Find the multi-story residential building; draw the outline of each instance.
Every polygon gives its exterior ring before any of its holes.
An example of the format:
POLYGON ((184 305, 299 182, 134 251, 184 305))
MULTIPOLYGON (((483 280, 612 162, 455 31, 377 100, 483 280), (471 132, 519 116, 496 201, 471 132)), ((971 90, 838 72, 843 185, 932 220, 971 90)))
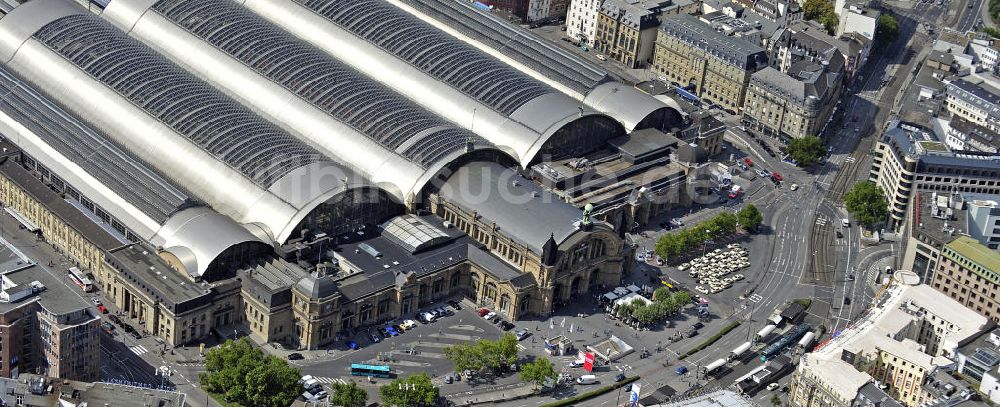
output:
POLYGON ((857 401, 880 401, 880 395, 867 386, 874 383, 883 385, 887 395, 909 407, 923 406, 929 403, 951 398, 951 395, 936 390, 934 384, 941 380, 938 373, 953 366, 952 358, 956 358, 959 347, 969 343, 992 326, 989 320, 927 285, 919 283, 919 277, 910 271, 898 271, 871 310, 860 321, 856 321, 814 352, 804 355, 792 380, 790 399, 796 405, 806 407, 868 405, 857 401))
POLYGON ((982 335, 973 342, 960 348, 956 371, 969 378, 974 383, 979 383, 979 392, 986 396, 988 400, 994 403, 1000 403, 1000 364, 1000 327, 982 335))
POLYGON ((122 406, 165 407, 187 407, 187 395, 181 392, 147 388, 103 382, 93 383, 85 381, 66 380, 25 373, 11 378, 0 378, 0 405, 11 406, 51 407, 122 406))
POLYGON ((608 57, 618 61, 630 68, 639 68, 651 61, 656 34, 662 15, 671 12, 676 13, 676 9, 671 0, 605 0, 598 13, 596 26, 594 48, 608 57))
POLYGON ((947 96, 945 105, 948 111, 954 115, 969 121, 976 125, 983 127, 993 132, 1000 132, 1000 91, 984 83, 977 84, 960 79, 948 82, 946 92, 947 96))
POLYGON ((993 73, 997 72, 998 66, 998 60, 1000 60, 1000 50, 998 50, 996 40, 989 38, 976 38, 971 41, 969 48, 970 53, 975 57, 974 62, 978 64, 984 71, 993 73))
POLYGON ((870 41, 874 41, 879 18, 881 14, 878 10, 859 5, 847 5, 841 9, 837 10, 839 15, 839 24, 836 33, 837 37, 851 33, 857 33, 865 37, 870 41))
POLYGON ((582 43, 587 45, 593 47, 596 36, 596 31, 598 20, 598 15, 604 0, 571 0, 566 16, 566 35, 570 38, 578 40, 582 43))
POLYGON ((785 142, 810 135, 817 135, 826 123, 839 97, 844 78, 844 57, 834 46, 805 35, 799 35, 791 31, 784 31, 780 47, 776 45, 770 67, 765 68, 751 75, 746 100, 743 105, 743 121, 750 131, 775 137, 785 142))
POLYGON ((495 10, 502 11, 520 19, 523 21, 532 22, 553 18, 562 17, 566 15, 569 0, 482 0, 478 2, 495 10))
POLYGON ((913 194, 920 191, 963 192, 994 194, 1000 193, 1000 156, 993 154, 952 151, 928 129, 909 122, 893 121, 887 125, 887 130, 875 146, 873 162, 869 178, 880 187, 888 200, 891 229, 898 229, 902 226, 913 194))
POLYGON ((995 297, 1000 291, 1000 253, 981 244, 971 237, 959 236, 942 247, 934 274, 933 286, 945 294, 983 315, 995 321, 1000 321, 1000 301, 995 297))
POLYGON ((734 112, 741 110, 744 104, 746 90, 749 84, 751 75, 767 66, 767 56, 763 49, 742 39, 727 36, 716 31, 695 17, 685 14, 679 14, 666 17, 658 33, 653 65, 654 72, 683 87, 688 87, 690 91, 708 103, 721 105, 723 109, 734 112))
POLYGON ((32 264, 30 259, 21 259, 25 265, 4 273, 0 278, 0 344, 0 373, 3 377, 16 378, 19 373, 33 372, 63 379, 86 381, 100 380, 101 355, 99 318, 90 304, 76 293, 71 292, 65 281, 58 281, 47 272, 32 264))
POLYGON ((803 19, 804 13, 798 2, 794 1, 778 0, 757 0, 753 2, 751 9, 758 14, 771 21, 783 26, 803 19))
POLYGON ((949 122, 943 123, 941 127, 945 134, 945 139, 948 147, 955 150, 970 151, 989 153, 1000 153, 1000 133, 978 125, 955 114, 949 122))

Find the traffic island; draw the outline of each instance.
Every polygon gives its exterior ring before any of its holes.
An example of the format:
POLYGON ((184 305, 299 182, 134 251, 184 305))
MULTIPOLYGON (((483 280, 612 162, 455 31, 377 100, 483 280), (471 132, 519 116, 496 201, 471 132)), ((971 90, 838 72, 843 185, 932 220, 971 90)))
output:
POLYGON ((550 403, 542 404, 541 407, 555 407, 572 406, 595 397, 608 393, 624 386, 629 385, 639 379, 639 376, 635 376, 624 379, 625 380, 585 393, 580 394, 575 396, 550 403))
POLYGON ((712 336, 694 348, 678 356, 678 360, 682 360, 710 346, 726 334, 740 325, 742 321, 733 321, 716 334, 712 336))

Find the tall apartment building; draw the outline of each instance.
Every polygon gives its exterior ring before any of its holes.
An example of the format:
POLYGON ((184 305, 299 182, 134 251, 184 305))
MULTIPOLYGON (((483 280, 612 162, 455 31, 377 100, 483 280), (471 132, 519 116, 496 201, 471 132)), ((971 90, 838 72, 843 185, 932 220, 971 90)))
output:
POLYGON ((934 274, 933 287, 957 301, 994 321, 1000 321, 1000 299, 996 297, 1000 292, 1000 253, 981 244, 976 240, 966 236, 960 236, 943 246, 934 274))
POLYGON ((860 5, 848 5, 838 10, 839 18, 839 22, 836 34, 839 36, 851 33, 857 33, 865 37, 870 41, 874 41, 877 24, 881 14, 880 11, 860 5))
POLYGON ((986 127, 978 125, 955 114, 950 121, 942 124, 943 130, 946 137, 946 142, 949 147, 955 150, 961 150, 974 151, 988 153, 1000 153, 1000 132, 992 131, 986 127))
POLYGON ((790 398, 794 405, 803 407, 854 406, 877 402, 886 396, 908 407, 916 407, 951 398, 951 394, 936 389, 942 378, 941 373, 953 366, 959 347, 969 343, 992 326, 989 320, 927 285, 919 283, 919 277, 909 271, 899 271, 872 309, 860 320, 854 322, 818 349, 803 356, 792 379, 790 398), (884 386, 884 394, 880 394, 873 385, 884 386))
POLYGON ((550 18, 562 17, 566 15, 568 0, 479 0, 479 3, 489 6, 496 10, 500 10, 516 17, 523 21, 532 22, 550 18))
POLYGON ((583 44, 593 47, 595 38, 599 11, 604 0, 572 0, 569 5, 566 16, 566 35, 571 38, 579 40, 583 44))
POLYGON ((598 51, 630 68, 639 68, 651 61, 657 29, 660 23, 661 15, 669 12, 668 7, 676 13, 676 6, 672 5, 672 0, 605 0, 598 13, 596 26, 594 48, 598 51))
POLYGON ((35 373, 68 380, 91 381, 99 380, 101 360, 99 319, 90 304, 66 286, 65 282, 57 280, 39 267, 31 264, 29 259, 22 259, 27 266, 0 275, 0 342, 0 373, 3 377, 16 378, 19 373, 35 373))
POLYGON ((869 179, 879 186, 887 198, 892 226, 895 230, 902 226, 914 193, 919 191, 964 192, 991 194, 1000 194, 1000 155, 951 150, 928 129, 909 122, 893 121, 887 125, 887 130, 874 147, 874 157, 869 179))
POLYGON ((1000 91, 984 83, 978 84, 959 79, 949 82, 947 85, 945 106, 949 112, 974 124, 985 128, 993 132, 1000 132, 1000 91))
POLYGON ((844 57, 836 47, 804 34, 785 30, 783 34, 784 43, 771 59, 771 66, 754 73, 750 78, 750 84, 743 107, 743 121, 749 130, 786 141, 811 135, 818 135, 832 112, 840 93, 844 79, 844 57))
POLYGON ((695 94, 707 103, 717 104, 728 110, 735 112, 741 110, 744 105, 746 90, 749 85, 751 75, 767 66, 767 56, 763 49, 740 38, 729 37, 716 31, 693 16, 685 14, 678 14, 665 17, 657 36, 654 54, 653 71, 659 75, 690 89, 695 94))

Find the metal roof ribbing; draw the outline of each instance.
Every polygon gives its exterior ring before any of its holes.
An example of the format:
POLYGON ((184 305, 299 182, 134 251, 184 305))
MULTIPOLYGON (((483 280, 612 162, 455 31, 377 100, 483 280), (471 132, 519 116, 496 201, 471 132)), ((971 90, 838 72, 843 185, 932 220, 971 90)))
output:
POLYGON ((516 60, 576 91, 585 94, 600 84, 613 80, 605 70, 553 45, 546 43, 540 38, 492 15, 488 12, 475 9, 470 3, 451 0, 403 0, 404 2, 476 39, 480 42, 493 48, 498 52, 516 60))
POLYGON ((0 109, 36 134, 49 145, 145 214, 162 224, 175 212, 194 203, 194 199, 184 190, 168 181, 155 171, 104 135, 100 134, 63 110, 56 104, 0 66, 0 109))
POLYGON ((413 102, 328 56, 269 23, 262 21, 258 16, 230 1, 161 0, 152 7, 154 11, 196 36, 202 39, 271 80, 390 150, 395 150, 403 144, 409 145, 400 153, 406 158, 425 167, 453 152, 464 148, 466 142, 488 144, 485 140, 471 132, 463 130, 428 112, 413 102))
POLYGON ((440 81, 444 82, 501 113, 509 115, 529 101, 545 94, 556 93, 554 89, 508 66, 470 45, 448 35, 413 16, 382 0, 293 0, 346 30, 374 44, 440 81))
POLYGON ((325 161, 319 153, 232 100, 186 71, 169 62, 165 58, 94 16, 81 14, 64 17, 44 26, 33 37, 129 101, 264 188, 268 188, 282 177, 297 168, 314 163, 325 161))

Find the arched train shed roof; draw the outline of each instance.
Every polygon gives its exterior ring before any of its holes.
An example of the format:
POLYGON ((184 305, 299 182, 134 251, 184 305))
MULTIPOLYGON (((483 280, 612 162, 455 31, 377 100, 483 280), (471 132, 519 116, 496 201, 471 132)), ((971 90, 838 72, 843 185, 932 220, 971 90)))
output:
POLYGON ((461 156, 478 149, 494 149, 488 141, 429 112, 424 108, 229 0, 116 0, 109 5, 102 16, 116 25, 250 106, 322 152, 359 171, 403 201, 416 194, 442 169, 461 156))
POLYGON ((523 167, 533 161, 549 139, 565 126, 582 118, 601 115, 578 101, 535 79, 492 58, 471 46, 440 32, 429 25, 382 0, 240 0, 249 9, 293 34, 450 121, 479 134, 516 159, 523 167))
POLYGON ((219 212, 254 230, 256 236, 282 243, 312 209, 345 190, 370 185, 369 181, 350 170, 327 159, 320 153, 170 62, 160 55, 74 4, 56 0, 35 0, 19 6, 0 21, 0 59, 10 70, 62 104, 66 109, 106 134, 125 149, 219 212))

